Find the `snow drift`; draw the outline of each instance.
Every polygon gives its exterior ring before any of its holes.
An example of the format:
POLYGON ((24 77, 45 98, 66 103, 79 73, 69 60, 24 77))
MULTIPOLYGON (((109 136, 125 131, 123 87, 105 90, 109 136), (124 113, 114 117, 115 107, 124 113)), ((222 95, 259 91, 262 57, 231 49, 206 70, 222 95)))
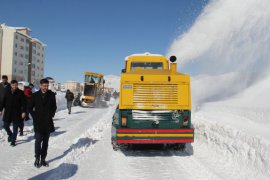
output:
POLYGON ((210 0, 200 15, 189 30, 178 37, 172 44, 167 55, 175 55, 178 57, 179 71, 185 73, 192 74, 191 86, 192 90, 193 112, 193 124, 196 130, 195 149, 195 157, 198 150, 196 143, 205 145, 216 150, 217 154, 221 154, 227 159, 226 163, 231 165, 237 164, 241 170, 236 172, 236 179, 240 177, 246 177, 243 179, 253 179, 256 177, 260 179, 269 179, 270 175, 270 139, 270 64, 270 0, 210 0))
POLYGON ((270 55, 269 51, 270 47, 270 1, 268 0, 212 0, 204 9, 191 28, 186 32, 180 35, 173 43, 169 51, 168 55, 174 55, 178 56, 180 67, 180 71, 189 72, 193 73, 194 77, 193 81, 194 101, 200 103, 211 101, 220 100, 239 93, 268 76, 270 71, 270 55))

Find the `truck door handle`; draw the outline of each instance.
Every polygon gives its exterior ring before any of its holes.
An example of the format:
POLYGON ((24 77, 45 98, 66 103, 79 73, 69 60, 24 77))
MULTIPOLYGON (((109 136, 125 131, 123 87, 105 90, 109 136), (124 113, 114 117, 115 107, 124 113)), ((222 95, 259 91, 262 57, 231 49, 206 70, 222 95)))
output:
POLYGON ((141 81, 144 81, 144 76, 141 76, 141 81))

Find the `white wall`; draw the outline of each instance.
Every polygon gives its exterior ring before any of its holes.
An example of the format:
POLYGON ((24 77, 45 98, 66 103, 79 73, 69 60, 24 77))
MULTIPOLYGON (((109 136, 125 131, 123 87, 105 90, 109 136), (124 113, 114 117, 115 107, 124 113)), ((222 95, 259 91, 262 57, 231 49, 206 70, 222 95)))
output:
POLYGON ((3 27, 3 36, 2 53, 2 57, 1 74, 3 75, 7 75, 11 81, 12 78, 11 76, 12 74, 13 50, 14 35, 15 31, 14 29, 10 29, 5 27, 3 27))

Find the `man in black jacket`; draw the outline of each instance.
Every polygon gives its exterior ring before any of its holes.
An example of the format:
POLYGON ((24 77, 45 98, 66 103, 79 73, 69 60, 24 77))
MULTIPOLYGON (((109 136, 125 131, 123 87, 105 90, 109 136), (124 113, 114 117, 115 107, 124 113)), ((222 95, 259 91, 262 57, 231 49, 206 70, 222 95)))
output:
POLYGON ((68 89, 66 93, 65 97, 67 101, 68 114, 72 114, 71 113, 72 104, 74 99, 74 94, 68 89))
POLYGON ((4 124, 4 128, 6 131, 8 135, 8 141, 11 142, 11 146, 15 146, 15 142, 17 137, 18 129, 18 128, 21 123, 21 122, 25 117, 26 107, 26 103, 24 93, 19 89, 18 88, 18 83, 16 80, 12 80, 11 83, 11 89, 7 89, 4 99, 0 107, 0 114, 2 114, 2 110, 5 109, 4 115, 3 118, 4 124), (13 123, 13 133, 10 129, 10 124, 13 123))
POLYGON ((56 112, 57 107, 56 104, 56 100, 55 95, 52 91, 48 90, 49 85, 49 81, 47 79, 43 79, 41 80, 40 81, 40 90, 33 94, 32 96, 31 105, 31 109, 33 109, 33 115, 34 113, 33 121, 35 136, 35 155, 36 159, 34 165, 38 168, 42 166, 49 166, 49 165, 45 160, 45 159, 47 155, 48 145, 50 133, 55 131, 53 122, 53 118, 56 112))
POLYGON ((3 103, 4 97, 6 93, 7 90, 10 89, 10 84, 8 82, 8 77, 5 75, 3 75, 2 78, 2 82, 0 84, 0 105, 3 103))

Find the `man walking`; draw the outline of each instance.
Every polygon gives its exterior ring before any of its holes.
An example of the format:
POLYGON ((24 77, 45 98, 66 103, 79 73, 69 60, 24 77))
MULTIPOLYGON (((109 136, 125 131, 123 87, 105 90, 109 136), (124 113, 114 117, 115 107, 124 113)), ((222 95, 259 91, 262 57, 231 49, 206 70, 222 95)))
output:
POLYGON ((32 92, 34 85, 32 84, 28 84, 30 85, 24 88, 24 93, 26 97, 27 108, 26 111, 26 116, 25 121, 26 121, 30 120, 29 113, 33 119, 33 114, 31 109, 30 106, 33 92, 32 94, 32 92))
POLYGON ((30 104, 32 96, 32 92, 33 84, 30 84, 29 86, 29 82, 26 86, 25 84, 24 90, 24 94, 26 98, 26 115, 25 119, 22 120, 20 125, 19 128, 20 134, 18 135, 23 136, 24 125, 24 121, 28 121, 30 119, 29 116, 30 113, 33 118, 33 113, 31 112, 33 112, 30 107, 30 104))
POLYGON ((47 155, 48 145, 50 133, 55 131, 54 125, 53 122, 53 118, 55 114, 57 108, 56 103, 55 93, 51 92, 53 91, 48 90, 49 85, 49 81, 47 79, 44 79, 40 80, 40 90, 36 92, 32 95, 31 106, 32 111, 34 107, 33 115, 34 113, 33 121, 35 136, 35 158, 34 166, 38 168, 42 166, 44 166, 48 167, 49 165, 45 160, 47 155))
POLYGON ((2 104, 4 99, 5 93, 6 95, 6 90, 10 88, 10 84, 8 82, 8 77, 5 75, 3 75, 2 78, 2 82, 0 84, 0 104, 2 104))
POLYGON ((24 92, 19 89, 18 88, 18 83, 16 80, 12 80, 11 83, 11 89, 7 89, 4 99, 0 107, 0 114, 2 114, 2 110, 5 109, 3 118, 4 124, 4 128, 6 131, 8 135, 8 142, 11 142, 11 146, 16 146, 15 142, 17 137, 18 129, 18 128, 21 123, 22 119, 26 118, 25 117, 26 107, 24 92), (13 123, 13 133, 10 129, 10 124, 13 123))
POLYGON ((74 98, 74 94, 68 89, 66 93, 65 97, 67 101, 67 103, 68 113, 71 114, 71 109, 74 98))

